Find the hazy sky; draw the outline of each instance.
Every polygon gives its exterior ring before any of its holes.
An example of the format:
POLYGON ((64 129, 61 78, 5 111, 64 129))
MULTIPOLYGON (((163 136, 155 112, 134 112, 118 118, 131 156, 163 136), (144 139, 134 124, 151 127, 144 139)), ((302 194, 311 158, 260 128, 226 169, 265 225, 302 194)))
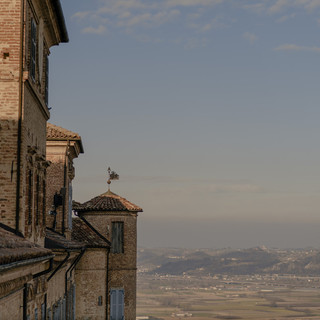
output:
POLYGON ((120 174, 120 180, 112 183, 112 191, 143 207, 144 211, 139 217, 139 244, 145 246, 214 247, 250 247, 260 245, 279 247, 320 247, 320 150, 319 146, 320 128, 320 0, 62 0, 70 42, 51 49, 50 64, 50 90, 51 122, 77 132, 82 136, 85 152, 75 162, 74 198, 78 201, 86 201, 106 191, 107 165, 120 174))

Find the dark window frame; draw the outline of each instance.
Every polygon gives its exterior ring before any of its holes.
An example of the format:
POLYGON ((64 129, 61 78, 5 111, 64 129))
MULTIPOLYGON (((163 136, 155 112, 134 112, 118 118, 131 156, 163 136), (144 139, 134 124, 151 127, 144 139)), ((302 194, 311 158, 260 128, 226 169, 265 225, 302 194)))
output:
POLYGON ((29 169, 28 172, 28 207, 27 206, 28 214, 28 225, 31 225, 32 223, 32 206, 33 182, 33 173, 31 169, 29 169))
POLYGON ((122 221, 116 221, 112 222, 112 230, 111 245, 111 252, 115 254, 123 254, 124 252, 124 222, 122 221))
POLYGON ((36 179, 36 210, 36 225, 39 225, 40 217, 40 178, 39 174, 37 174, 36 179))
POLYGON ((30 75, 33 81, 34 83, 36 79, 36 66, 37 48, 37 25, 34 19, 32 17, 31 22, 31 39, 30 58, 30 75))
POLYGON ((49 58, 47 54, 46 59, 46 64, 45 81, 45 102, 48 107, 49 99, 49 58))

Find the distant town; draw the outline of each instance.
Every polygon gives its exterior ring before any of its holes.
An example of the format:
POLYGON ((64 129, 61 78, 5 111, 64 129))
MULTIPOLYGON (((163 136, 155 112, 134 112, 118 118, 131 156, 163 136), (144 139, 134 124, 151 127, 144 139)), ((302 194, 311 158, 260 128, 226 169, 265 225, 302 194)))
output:
POLYGON ((318 276, 320 269, 317 263, 320 251, 313 249, 268 249, 263 247, 243 250, 224 249, 220 250, 203 249, 199 250, 181 249, 140 249, 138 256, 138 290, 137 319, 161 319, 165 320, 175 318, 212 319, 319 319, 320 313, 319 298, 320 280, 318 276), (210 268, 210 262, 220 260, 219 273, 210 268), (248 265, 252 272, 245 274, 241 265, 248 265), (236 262, 237 268, 230 268, 236 262), (274 264, 270 264, 272 254, 274 264), (182 265, 189 266, 187 271, 182 265), (260 258, 259 264, 256 257, 260 258))

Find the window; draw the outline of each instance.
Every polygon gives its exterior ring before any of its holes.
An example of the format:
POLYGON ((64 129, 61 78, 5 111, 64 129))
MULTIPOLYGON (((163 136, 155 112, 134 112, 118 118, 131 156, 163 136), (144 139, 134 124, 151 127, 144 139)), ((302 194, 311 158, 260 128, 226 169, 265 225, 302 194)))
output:
POLYGON ((111 289, 110 294, 110 319, 113 320, 123 320, 124 318, 124 289, 111 289))
POLYGON ((41 306, 41 320, 46 320, 46 306, 44 302, 41 306))
POLYGON ((44 178, 42 188, 43 189, 42 192, 42 215, 43 225, 45 228, 46 222, 46 182, 44 178))
POLYGON ((46 64, 45 81, 45 101, 47 106, 48 106, 49 96, 49 91, 48 87, 49 83, 49 59, 47 55, 46 60, 46 64))
POLYGON ((33 18, 31 21, 31 41, 30 60, 30 74, 33 81, 35 81, 36 69, 36 56, 37 38, 37 27, 35 22, 33 18))
POLYGON ((112 242, 111 240, 112 246, 112 253, 124 253, 124 223, 122 222, 112 222, 112 242))
POLYGON ((28 170, 28 183, 27 187, 28 201, 27 207, 28 213, 28 225, 31 225, 32 223, 32 189, 33 183, 32 185, 33 179, 33 177, 32 170, 28 170))
POLYGON ((68 200, 68 228, 71 229, 72 229, 72 186, 71 181, 69 185, 68 200))
POLYGON ((36 196, 35 194, 36 200, 36 225, 39 225, 39 221, 40 211, 41 210, 40 207, 40 179, 39 175, 37 175, 36 180, 36 196))

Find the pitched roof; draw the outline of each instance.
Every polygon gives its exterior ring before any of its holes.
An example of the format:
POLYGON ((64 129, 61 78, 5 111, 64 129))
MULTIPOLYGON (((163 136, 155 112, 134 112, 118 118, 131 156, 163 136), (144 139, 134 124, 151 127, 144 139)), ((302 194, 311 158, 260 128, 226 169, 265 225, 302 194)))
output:
POLYGON ((115 212, 119 211, 138 212, 143 212, 142 208, 132 203, 126 199, 115 194, 110 191, 102 194, 82 204, 73 201, 73 209, 78 212, 96 211, 111 212, 109 211, 115 212))
POLYGON ((46 229, 45 246, 46 248, 55 249, 77 250, 81 249, 85 247, 85 243, 77 241, 73 240, 68 240, 63 236, 58 233, 53 231, 49 229, 46 229))
POLYGON ((81 138, 79 134, 63 128, 52 124, 51 123, 47 123, 47 138, 48 140, 53 139, 68 139, 81 140, 81 138))
POLYGON ((67 140, 77 141, 79 144, 81 152, 82 153, 84 152, 82 144, 81 136, 79 134, 66 129, 52 124, 51 123, 47 123, 47 140, 50 141, 58 141, 56 140, 69 141, 67 140))
POLYGON ((0 229, 0 270, 5 269, 11 266, 13 267, 15 265, 19 262, 23 262, 23 264, 27 264, 29 260, 37 259, 41 260, 48 259, 52 256, 52 251, 44 248, 42 248, 27 240, 1 228, 0 229))
POLYGON ((91 228, 83 221, 79 218, 73 218, 72 223, 72 239, 85 243, 87 247, 92 248, 106 248, 110 246, 110 242, 106 239, 102 239, 104 238, 96 231, 92 228, 91 228))

